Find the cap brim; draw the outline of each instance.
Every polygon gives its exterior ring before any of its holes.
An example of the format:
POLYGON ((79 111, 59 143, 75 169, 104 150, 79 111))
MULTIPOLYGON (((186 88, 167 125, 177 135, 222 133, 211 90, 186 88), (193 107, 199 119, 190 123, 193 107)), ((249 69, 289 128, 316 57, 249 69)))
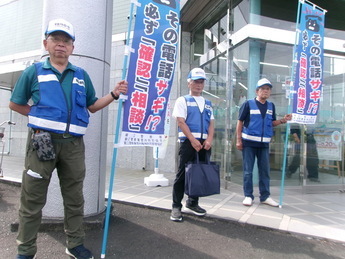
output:
POLYGON ((259 88, 266 85, 270 87, 271 89, 272 87, 272 85, 267 83, 266 84, 262 84, 262 85, 255 87, 258 88, 259 88))
POLYGON ((204 77, 192 77, 189 79, 196 80, 201 79, 206 80, 208 80, 204 77))
POLYGON ((65 31, 61 30, 50 30, 52 31, 48 31, 47 30, 46 35, 49 35, 55 32, 62 32, 66 34, 74 41, 75 39, 75 37, 65 31))

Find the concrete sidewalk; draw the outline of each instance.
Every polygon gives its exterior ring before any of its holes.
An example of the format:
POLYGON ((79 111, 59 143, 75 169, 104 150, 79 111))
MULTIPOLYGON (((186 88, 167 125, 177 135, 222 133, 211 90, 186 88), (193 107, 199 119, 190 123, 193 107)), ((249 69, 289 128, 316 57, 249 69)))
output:
MULTIPOLYGON (((299 190, 286 188, 284 192, 283 208, 275 208, 260 204, 257 198, 251 207, 242 206, 243 195, 242 186, 228 182, 226 190, 222 182, 221 194, 203 198, 200 199, 200 205, 207 210, 207 216, 219 218, 232 221, 266 227, 292 233, 296 233, 314 237, 338 241, 345 242, 345 194, 338 192, 318 194, 306 194, 299 190)), ((115 200, 168 210, 171 210, 171 202, 172 184, 174 177, 173 173, 164 174, 164 177, 169 178, 169 186, 165 187, 149 187, 144 184, 144 178, 149 176, 154 172, 129 170, 117 167, 112 197, 115 200)), ((20 182, 23 165, 23 158, 8 156, 4 156, 2 168, 3 170, 3 176, 0 180, 5 181, 20 182)), ((271 187, 271 197, 279 202, 280 187, 271 187)), ((183 212, 190 213, 189 209, 183 209, 183 212)), ((108 192, 108 186, 105 191, 108 192)))

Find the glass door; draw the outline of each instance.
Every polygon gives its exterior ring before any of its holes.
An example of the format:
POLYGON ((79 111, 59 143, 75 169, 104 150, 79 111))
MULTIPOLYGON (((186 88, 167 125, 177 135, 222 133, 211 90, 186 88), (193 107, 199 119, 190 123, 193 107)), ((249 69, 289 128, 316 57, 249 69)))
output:
POLYGON ((333 190, 339 190, 339 186, 344 189, 344 128, 345 86, 345 59, 339 56, 326 54, 324 58, 324 78, 323 91, 317 123, 311 127, 306 129, 304 145, 305 149, 304 155, 305 164, 303 176, 304 176, 304 186, 306 186, 306 191, 333 190), (318 152, 314 152, 314 160, 309 158, 311 149, 307 147, 311 145, 310 142, 314 142, 314 149, 318 152), (313 163, 318 163, 315 169, 313 163))

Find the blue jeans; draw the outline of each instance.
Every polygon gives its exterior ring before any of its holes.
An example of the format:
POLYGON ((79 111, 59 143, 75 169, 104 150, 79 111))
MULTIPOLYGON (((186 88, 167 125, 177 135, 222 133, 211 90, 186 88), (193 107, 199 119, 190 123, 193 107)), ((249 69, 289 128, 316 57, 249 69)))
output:
POLYGON ((255 161, 255 156, 257 159, 258 171, 259 179, 259 183, 260 201, 266 200, 270 195, 269 185, 270 183, 270 178, 269 174, 270 170, 269 153, 269 148, 244 147, 242 151, 243 159, 243 188, 245 197, 251 197, 254 201, 253 190, 253 169, 255 161))

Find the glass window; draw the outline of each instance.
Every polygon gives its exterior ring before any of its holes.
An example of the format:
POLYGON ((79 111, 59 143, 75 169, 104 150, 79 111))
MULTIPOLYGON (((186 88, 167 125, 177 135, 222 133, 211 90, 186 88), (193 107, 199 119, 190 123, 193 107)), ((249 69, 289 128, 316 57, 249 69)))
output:
MULTIPOLYGON (((242 153, 236 149, 236 140, 235 131, 240 107, 247 99, 256 96, 255 86, 249 84, 250 71, 255 71, 254 77, 266 77, 272 82, 273 87, 270 99, 275 105, 277 118, 281 118, 288 112, 293 46, 288 44, 277 43, 254 39, 248 39, 234 46, 230 46, 229 53, 226 37, 227 33, 222 33, 228 19, 224 16, 209 26, 201 27, 193 33, 192 46, 193 66, 200 66, 204 68, 209 78, 205 85, 204 96, 212 101, 215 115, 215 135, 213 149, 213 159, 221 164, 223 169, 223 175, 235 183, 242 184, 242 153), (251 53, 259 54, 255 59, 250 58, 251 53)), ((304 185, 312 187, 320 183, 309 179, 311 175, 317 173, 319 181, 325 184, 336 184, 339 180, 338 176, 344 170, 342 161, 344 132, 345 82, 345 58, 335 55, 326 54, 324 60, 324 86, 317 123, 306 127, 300 124, 300 132, 301 144, 297 146, 290 131, 286 133, 287 125, 281 125, 274 128, 274 134, 270 147, 271 185, 276 187, 281 184, 285 147, 285 136, 289 136, 286 148, 286 173, 297 155, 299 159, 296 171, 286 179, 286 186, 293 186, 304 185), (313 132, 313 139, 310 143, 310 132, 313 132), (316 149, 316 153, 311 151, 316 149)), ((229 21, 230 34, 240 29, 249 22, 249 1, 243 1, 233 9, 229 21)), ((295 23, 291 19, 283 20, 273 16, 260 16, 260 24, 267 26, 291 31, 295 30, 295 23)))

